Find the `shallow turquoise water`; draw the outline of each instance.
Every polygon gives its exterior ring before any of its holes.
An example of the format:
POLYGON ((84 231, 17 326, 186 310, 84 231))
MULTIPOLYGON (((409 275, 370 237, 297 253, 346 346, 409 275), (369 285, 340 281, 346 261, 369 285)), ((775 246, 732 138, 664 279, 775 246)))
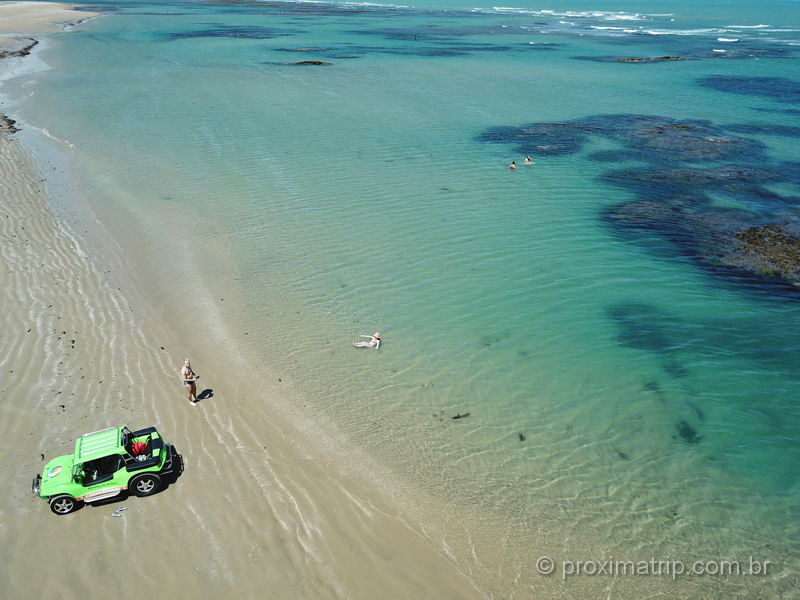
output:
MULTIPOLYGON (((627 148, 616 134, 591 134, 583 147, 565 153, 535 152, 535 164, 508 171, 509 160, 524 158, 515 144, 484 141, 491 129, 626 114, 707 121, 713 129, 732 124, 796 125, 798 104, 778 95, 739 94, 699 85, 706 76, 792 78, 800 48, 800 22, 795 3, 729 3, 702 10, 687 2, 603 5, 576 2, 549 12, 539 3, 514 3, 520 10, 477 9, 456 1, 414 3, 421 9, 327 4, 108 3, 120 10, 60 39, 58 51, 44 57, 55 66, 19 114, 80 148, 83 169, 94 174, 88 191, 124 244, 140 243, 142 263, 168 255, 193 266, 209 301, 233 289, 242 305, 226 306, 222 325, 250 354, 292 382, 312 418, 334 422, 354 441, 404 477, 410 489, 478 507, 523 538, 545 529, 592 532, 608 548, 626 542, 631 552, 736 550, 770 542, 796 552, 800 408, 797 403, 800 295, 755 277, 735 278, 697 260, 691 247, 655 228, 630 233, 602 216, 635 197, 660 200, 661 187, 621 187, 606 177, 610 172, 643 165, 638 154, 598 161, 595 154, 627 148), (640 64, 589 61, 574 57, 689 55, 697 60, 640 64), (380 353, 355 352, 349 340, 378 329, 386 341, 380 353), (716 49, 740 53, 737 59, 711 59, 716 49), (332 66, 288 66, 299 60, 322 60, 332 66)), ((767 187, 781 198, 711 191, 714 207, 749 210, 763 221, 797 222, 799 135, 760 132, 734 135, 766 145, 757 160, 783 174, 767 187)), ((692 168, 753 164, 746 155, 734 161, 692 160, 692 168)), ((175 275, 169 265, 149 265, 150 274, 166 286, 175 275)))

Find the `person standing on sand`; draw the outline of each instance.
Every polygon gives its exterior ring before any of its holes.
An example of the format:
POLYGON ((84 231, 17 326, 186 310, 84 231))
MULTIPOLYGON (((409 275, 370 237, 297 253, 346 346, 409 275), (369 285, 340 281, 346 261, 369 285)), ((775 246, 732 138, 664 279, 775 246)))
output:
POLYGON ((196 386, 195 382, 199 379, 199 375, 195 374, 191 366, 189 359, 185 359, 180 372, 183 383, 187 389, 189 402, 194 406, 197 402, 196 391, 196 386))
POLYGON ((379 332, 375 332, 374 334, 370 335, 362 335, 359 337, 369 338, 369 342, 361 342, 353 341, 353 346, 359 348, 371 348, 378 349, 380 345, 381 341, 381 337, 379 332))

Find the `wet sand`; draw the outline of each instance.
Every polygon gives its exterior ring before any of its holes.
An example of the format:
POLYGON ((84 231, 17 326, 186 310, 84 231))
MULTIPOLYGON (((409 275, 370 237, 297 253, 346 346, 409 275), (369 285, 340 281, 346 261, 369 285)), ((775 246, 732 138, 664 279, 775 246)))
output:
MULTIPOLYGON (((8 488, 0 497, 0 527, 5 551, 0 572, 8 597, 88 598, 110 588, 123 599, 155 594, 177 597, 388 598, 467 598, 482 597, 437 542, 412 529, 399 505, 364 485, 339 465, 339 458, 319 452, 308 434, 268 409, 280 389, 239 375, 238 367, 213 348, 196 345, 197 336, 163 321, 157 308, 148 305, 146 288, 126 294, 117 282, 126 275, 126 258, 118 248, 99 256, 73 224, 56 215, 48 202, 55 165, 27 150, 25 124, 17 134, 5 123, 0 132, 0 315, 0 435, 5 443, 0 473, 8 488), (30 493, 30 481, 48 459, 71 452, 76 435, 123 423, 133 428, 156 425, 185 458, 185 473, 173 484, 154 497, 121 499, 102 506, 87 506, 70 516, 58 517, 30 493), (212 389, 211 396, 192 408, 177 376, 183 356, 190 355, 201 378, 197 391, 212 389), (121 505, 128 508, 119 519, 110 514, 121 505)), ((46 23, 77 19, 66 7, 14 3, 0 6, 2 32, 25 34, 47 31, 46 23)), ((0 58, 0 72, 16 64, 26 58, 0 58)))
POLYGON ((21 34, 44 33, 53 31, 61 24, 74 22, 97 16, 97 13, 85 12, 77 12, 73 10, 73 5, 59 3, 41 2, 0 2, 0 34, 21 34))

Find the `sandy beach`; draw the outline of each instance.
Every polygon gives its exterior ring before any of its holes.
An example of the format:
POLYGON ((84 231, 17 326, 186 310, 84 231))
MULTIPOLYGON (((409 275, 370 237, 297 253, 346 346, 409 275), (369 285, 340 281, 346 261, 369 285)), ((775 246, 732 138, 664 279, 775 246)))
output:
MULTIPOLYGON (((111 251, 101 259, 85 249, 85 241, 56 217, 47 203, 48 173, 57 167, 31 155, 23 141, 25 125, 4 120, 0 132, 0 288, 2 295, 2 426, 5 449, 2 473, 10 488, 0 498, 5 555, 0 569, 8 597, 96 598, 101 588, 126 599, 151 594, 184 597, 389 598, 480 598, 466 576, 430 541, 406 525, 401 511, 336 468, 333 459, 316 453, 301 432, 268 412, 260 397, 277 391, 236 376, 235 361, 223 361, 213 348, 196 345, 198 338, 161 320, 159 311, 125 294, 116 281, 125 275, 125 259, 111 251), (123 423, 135 428, 156 425, 185 458, 185 471, 175 484, 153 497, 85 507, 67 518, 52 515, 46 503, 31 496, 29 481, 49 458, 71 452, 76 435, 123 423), (210 398, 191 407, 176 375, 183 355, 190 355, 210 398), (121 519, 110 515, 120 505, 128 507, 121 519)), ((12 3, 0 5, 0 25, 4 34, 38 34, 58 28, 53 23, 83 19, 94 15, 57 4, 12 3)), ((20 56, 1 58, 0 70, 19 67, 20 56)), ((13 51, 31 42, 6 41, 13 51)))
POLYGON ((73 10, 73 5, 57 3, 41 2, 1 2, 0 7, 0 34, 28 34, 53 32, 60 25, 79 21, 96 16, 96 13, 84 12, 77 12, 73 10))

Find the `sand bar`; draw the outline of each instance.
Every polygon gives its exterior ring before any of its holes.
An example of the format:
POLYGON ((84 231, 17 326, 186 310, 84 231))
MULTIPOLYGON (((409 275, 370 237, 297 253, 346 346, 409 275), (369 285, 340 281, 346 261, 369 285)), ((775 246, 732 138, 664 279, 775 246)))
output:
POLYGON ((71 23, 97 16, 98 13, 87 12, 83 11, 78 12, 74 10, 75 5, 44 2, 0 2, 0 34, 24 34, 43 33, 56 31, 67 23, 71 23))
POLYGON ((248 417, 226 407, 255 391, 235 385, 235 375, 218 366, 202 371, 202 378, 214 383, 214 398, 191 408, 185 400, 175 372, 178 356, 168 350, 183 347, 178 334, 129 304, 49 211, 42 197, 43 183, 33 159, 4 133, 0 143, 0 290, 2 306, 0 431, 6 448, 0 473, 11 490, 0 498, 1 528, 7 551, 0 572, 11 597, 25 598, 32 585, 41 595, 65 598, 92 598, 99 578, 121 598, 160 593, 178 597, 257 597, 264 588, 286 598, 375 598, 463 598, 478 597, 468 580, 424 538, 405 525, 393 507, 329 468, 324 458, 305 451, 302 436, 285 427, 271 427, 256 414, 257 428, 243 426, 248 417), (128 509, 121 519, 110 515, 121 503, 86 507, 69 517, 52 516, 46 503, 31 496, 28 481, 51 457, 70 452, 75 436, 113 424, 157 425, 185 457, 186 470, 176 483, 155 497, 122 501, 128 509))
MULTIPOLYGON (((147 289, 134 296, 125 294, 115 280, 125 273, 125 257, 117 248, 100 257, 89 252, 76 224, 59 221, 46 200, 57 165, 27 150, 25 123, 17 134, 4 122, 0 136, 0 368, 0 431, 5 447, 0 473, 9 488, 0 497, 1 532, 6 551, 0 572, 9 597, 95 598, 100 585, 122 598, 159 594, 178 597, 382 598, 480 598, 469 579, 433 540, 410 527, 397 505, 338 470, 332 457, 319 454, 305 434, 272 416, 260 397, 264 386, 241 379, 233 362, 222 363, 215 349, 186 344, 193 337, 166 322, 146 303, 147 289), (136 428, 155 424, 185 457, 186 471, 175 484, 153 498, 124 500, 127 511, 118 519, 110 515, 121 503, 86 507, 64 518, 51 514, 46 503, 31 496, 29 482, 47 459, 70 452, 75 436, 119 423, 136 428), (191 354, 204 386, 213 387, 213 396, 195 407, 188 406, 176 372, 185 354, 191 354)), ((0 6, 3 33, 29 34, 47 30, 50 23, 76 20, 66 4, 13 3, 0 6)), ((0 72, 22 59, 0 58, 0 72)))

